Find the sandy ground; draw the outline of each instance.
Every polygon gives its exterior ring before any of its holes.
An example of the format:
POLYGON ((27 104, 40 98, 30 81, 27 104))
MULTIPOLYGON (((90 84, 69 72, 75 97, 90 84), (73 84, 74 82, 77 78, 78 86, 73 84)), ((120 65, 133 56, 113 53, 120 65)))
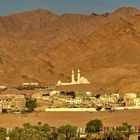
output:
POLYGON ((12 128, 17 126, 22 127, 22 124, 28 122, 29 122, 32 124, 37 124, 39 121, 43 123, 47 123, 53 126, 55 126, 57 127, 61 125, 67 124, 76 125, 74 126, 84 127, 86 123, 90 120, 95 119, 101 119, 105 127, 106 126, 117 126, 121 125, 122 122, 127 122, 133 125, 140 125, 140 110, 127 110, 123 111, 116 111, 111 113, 109 112, 98 112, 94 113, 86 112, 36 112, 32 113, 25 117, 24 117, 19 114, 0 114, 0 127, 12 128))

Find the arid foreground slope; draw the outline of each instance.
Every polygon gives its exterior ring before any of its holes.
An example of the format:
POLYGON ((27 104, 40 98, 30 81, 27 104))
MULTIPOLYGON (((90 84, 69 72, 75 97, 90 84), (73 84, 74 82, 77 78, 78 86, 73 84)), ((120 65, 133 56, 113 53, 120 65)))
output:
POLYGON ((51 126, 55 126, 57 127, 62 125, 69 124, 74 125, 80 127, 85 127, 86 123, 91 120, 94 119, 98 118, 98 119, 102 120, 104 126, 122 126, 120 125, 124 122, 129 122, 127 123, 134 125, 132 126, 136 126, 140 125, 140 117, 139 119, 140 111, 138 110, 126 110, 124 111, 116 111, 112 113, 108 112, 98 112, 94 113, 84 112, 35 112, 25 117, 23 117, 19 114, 10 114, 0 115, 0 121, 1 127, 12 128, 18 126, 18 127, 22 127, 23 123, 25 123, 29 122, 32 124, 38 124, 38 122, 47 123, 51 125, 51 126))
POLYGON ((72 69, 81 69, 82 74, 90 80, 93 84, 93 88, 97 86, 102 88, 105 83, 106 87, 113 91, 125 92, 127 91, 136 92, 140 92, 140 15, 140 11, 137 9, 129 7, 130 8, 120 8, 111 13, 107 13, 100 15, 93 13, 91 15, 73 14, 64 14, 59 16, 51 12, 41 9, 28 12, 19 13, 4 17, 0 17, 0 84, 3 85, 14 86, 23 82, 38 81, 45 84, 48 83, 54 83, 59 80, 66 81, 68 80, 72 69))

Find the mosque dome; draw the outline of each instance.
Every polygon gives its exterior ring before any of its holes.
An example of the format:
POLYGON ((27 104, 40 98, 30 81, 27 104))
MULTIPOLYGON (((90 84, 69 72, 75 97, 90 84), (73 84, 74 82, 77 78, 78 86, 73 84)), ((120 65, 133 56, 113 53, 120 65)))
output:
POLYGON ((89 83, 89 82, 85 77, 81 77, 80 80, 81 83, 89 83))

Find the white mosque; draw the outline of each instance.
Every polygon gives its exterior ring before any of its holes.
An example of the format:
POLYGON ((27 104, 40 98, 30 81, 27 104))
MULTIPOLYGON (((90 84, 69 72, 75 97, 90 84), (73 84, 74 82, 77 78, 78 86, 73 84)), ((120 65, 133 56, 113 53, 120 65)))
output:
POLYGON ((77 72, 77 76, 75 79, 75 75, 73 69, 72 71, 71 78, 71 82, 67 83, 63 83, 59 80, 57 83, 57 86, 65 85, 69 85, 82 84, 90 84, 90 82, 84 77, 83 76, 81 77, 79 68, 77 72))

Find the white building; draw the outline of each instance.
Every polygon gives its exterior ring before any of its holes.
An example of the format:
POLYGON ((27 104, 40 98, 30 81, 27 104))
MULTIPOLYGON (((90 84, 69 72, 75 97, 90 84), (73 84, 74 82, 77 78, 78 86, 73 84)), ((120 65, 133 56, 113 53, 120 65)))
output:
POLYGON ((140 106, 140 98, 137 98, 137 94, 135 93, 128 93, 124 95, 124 100, 126 104, 126 106, 131 106, 129 105, 134 106, 140 106))
POLYGON ((101 101, 108 102, 117 103, 117 102, 119 98, 119 94, 103 94, 105 95, 101 95, 100 98, 101 101))
POLYGON ((63 100, 67 103, 74 104, 81 104, 82 103, 82 99, 78 98, 74 98, 76 99, 67 99, 63 100))
POLYGON ((25 109, 26 107, 26 100, 24 96, 25 95, 16 95, 12 100, 13 105, 13 109, 16 110, 20 110, 21 111, 25 109))
POLYGON ((135 93, 128 93, 124 95, 130 98, 136 98, 137 96, 137 94, 135 93))
POLYGON ((86 94, 87 96, 91 96, 92 94, 92 92, 87 91, 86 94))
POLYGON ((22 83, 22 86, 39 86, 39 83, 22 83))
POLYGON ((72 71, 71 78, 71 82, 67 83, 63 83, 59 80, 57 83, 57 86, 64 85, 69 85, 82 84, 90 84, 90 82, 84 77, 83 76, 81 77, 80 71, 79 68, 77 72, 77 76, 75 79, 75 74, 73 70, 72 71))
POLYGON ((140 98, 135 98, 134 100, 134 104, 137 106, 140 106, 140 98))
POLYGON ((57 95, 55 94, 60 94, 60 91, 56 90, 51 91, 49 92, 50 96, 57 95))

